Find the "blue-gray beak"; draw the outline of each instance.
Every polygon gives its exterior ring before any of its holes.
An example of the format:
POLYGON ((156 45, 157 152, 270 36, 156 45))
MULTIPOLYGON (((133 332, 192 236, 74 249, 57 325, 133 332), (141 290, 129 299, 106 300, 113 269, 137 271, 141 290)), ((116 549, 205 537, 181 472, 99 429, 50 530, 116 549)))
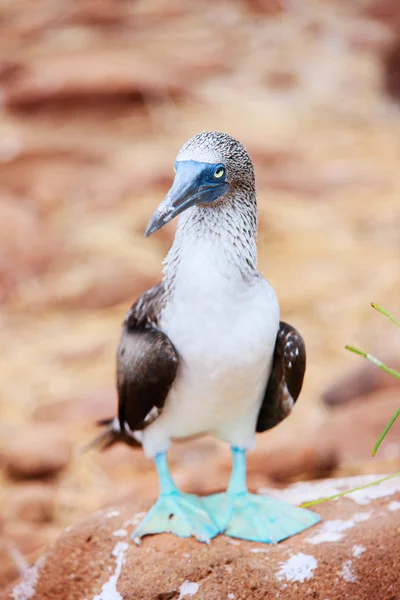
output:
POLYGON ((213 169, 213 165, 194 161, 182 161, 176 163, 177 169, 173 184, 167 195, 154 214, 147 226, 145 233, 145 237, 149 236, 153 233, 160 229, 166 224, 185 210, 199 203, 212 203, 222 195, 228 187, 227 181, 213 181, 211 173, 213 169))

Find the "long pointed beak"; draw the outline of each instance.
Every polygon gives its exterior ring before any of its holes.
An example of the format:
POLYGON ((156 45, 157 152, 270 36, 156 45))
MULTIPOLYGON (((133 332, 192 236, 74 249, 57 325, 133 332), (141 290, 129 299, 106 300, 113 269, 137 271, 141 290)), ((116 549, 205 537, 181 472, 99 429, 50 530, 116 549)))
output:
POLYGON ((205 202, 212 202, 218 197, 223 194, 227 187, 225 183, 219 184, 215 184, 203 181, 203 175, 205 164, 192 161, 178 163, 177 170, 173 184, 166 197, 159 206, 147 225, 145 233, 146 238, 161 228, 170 221, 184 211, 198 203, 205 202))

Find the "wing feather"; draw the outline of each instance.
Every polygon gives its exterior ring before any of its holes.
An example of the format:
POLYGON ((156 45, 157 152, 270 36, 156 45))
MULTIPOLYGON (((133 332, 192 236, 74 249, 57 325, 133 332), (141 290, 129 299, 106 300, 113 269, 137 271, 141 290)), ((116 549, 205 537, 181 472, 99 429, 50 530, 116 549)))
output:
POLYGON ((280 326, 277 336, 274 353, 271 372, 258 417, 256 428, 256 432, 262 432, 275 426, 289 415, 301 391, 306 367, 306 352, 304 340, 297 330, 292 326, 284 322, 280 322, 280 326))
POLYGON ((107 430, 97 438, 100 442, 93 444, 105 448, 118 441, 123 441, 136 446, 140 445, 140 432, 158 417, 161 412, 176 375, 179 362, 177 352, 168 337, 158 329, 159 316, 165 301, 164 285, 160 283, 149 290, 136 301, 128 312, 123 325, 123 329, 117 353, 118 418, 112 419, 106 422, 107 430))

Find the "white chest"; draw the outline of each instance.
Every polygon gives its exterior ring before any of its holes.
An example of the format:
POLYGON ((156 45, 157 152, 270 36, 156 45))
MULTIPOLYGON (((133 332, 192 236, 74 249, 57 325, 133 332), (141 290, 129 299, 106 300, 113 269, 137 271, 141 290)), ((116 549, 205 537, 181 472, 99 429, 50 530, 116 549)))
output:
MULTIPOLYGON (((178 352, 184 368, 194 370, 199 365, 199 374, 213 375, 212 380, 226 372, 232 376, 236 367, 251 367, 260 361, 265 361, 273 350, 279 321, 279 308, 274 291, 266 281, 260 277, 251 282, 211 281, 205 292, 200 275, 197 279, 194 272, 193 279, 178 285, 171 301, 164 310, 160 324, 163 331, 168 335, 178 352)), ((214 274, 208 273, 212 281, 214 274)))
POLYGON ((279 306, 273 289, 262 277, 256 276, 251 281, 245 280, 227 264, 223 265, 207 252, 207 248, 202 248, 200 252, 192 253, 189 261, 180 265, 173 294, 162 315, 160 326, 171 340, 180 356, 180 368, 158 424, 166 429, 170 437, 184 437, 201 433, 211 433, 232 443, 254 437, 255 420, 268 377, 279 323, 279 306))

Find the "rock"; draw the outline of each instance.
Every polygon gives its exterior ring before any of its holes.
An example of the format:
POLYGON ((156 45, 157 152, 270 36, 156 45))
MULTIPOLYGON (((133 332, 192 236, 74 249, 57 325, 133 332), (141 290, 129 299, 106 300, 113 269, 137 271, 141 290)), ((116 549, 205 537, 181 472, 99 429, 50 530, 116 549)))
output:
POLYGON ((365 14, 369 17, 385 23, 392 27, 400 26, 400 8, 397 0, 372 0, 365 4, 364 10, 365 14))
POLYGON ((71 453, 71 443, 65 439, 60 428, 54 428, 50 426, 39 426, 39 425, 25 431, 19 431, 17 435, 11 436, 5 441, 5 445, 2 449, 2 461, 9 475, 16 479, 27 479, 54 476, 66 467, 69 461, 71 453))
POLYGON ((251 12, 261 15, 274 15, 281 12, 285 11, 285 3, 281 0, 249 0, 246 4, 246 8, 251 12))
POLYGON ((388 50, 383 58, 383 70, 384 68, 383 84, 386 91, 392 98, 398 102, 400 99, 400 40, 396 40, 388 50))
POLYGON ((24 575, 22 580, 19 585, 15 587, 13 594, 13 600, 29 600, 34 592, 38 577, 40 567, 43 562, 43 559, 39 559, 30 569, 24 571, 24 575))
MULTIPOLYGON (((318 444, 315 443, 315 436, 303 436, 305 430, 299 429, 297 438, 289 440, 285 439, 278 441, 269 439, 267 435, 264 440, 258 442, 256 450, 248 454, 247 465, 247 481, 250 490, 255 491, 259 488, 267 485, 287 483, 300 479, 328 477, 339 464, 339 454, 336 443, 332 439, 322 444, 318 436, 318 444)), ((217 493, 225 489, 229 481, 232 465, 230 452, 228 448, 217 448, 212 459, 214 464, 211 471, 206 456, 195 465, 178 465, 174 471, 174 476, 181 487, 188 493, 205 494, 217 493)))
POLYGON ((59 532, 56 528, 48 525, 41 525, 25 522, 10 521, 7 519, 3 525, 0 532, 0 590, 4 589, 6 585, 13 581, 19 576, 35 561, 40 557, 46 547, 55 540, 59 532))
MULTIPOLYGON (((152 600, 183 599, 219 600, 226 598, 237 600, 280 598, 287 600, 310 597, 320 599, 394 600, 400 587, 400 576, 397 560, 400 550, 399 522, 396 514, 400 507, 400 479, 392 479, 382 484, 359 491, 346 498, 321 504, 313 508, 323 516, 323 523, 275 546, 238 541, 219 535, 209 546, 190 539, 181 539, 165 534, 145 538, 140 548, 130 541, 130 534, 144 513, 133 515, 131 507, 126 506, 97 513, 63 534, 34 567, 29 570, 19 582, 5 592, 2 599, 59 600, 76 600, 86 598, 101 600, 108 598, 152 600)), ((326 481, 315 483, 299 483, 272 494, 296 504, 308 499, 321 497, 371 481, 369 476, 326 481)))
POLYGON ((33 294, 31 301, 34 309, 49 308, 61 310, 94 310, 108 308, 124 302, 130 303, 155 283, 154 278, 148 276, 137 271, 134 267, 122 266, 116 261, 99 259, 89 265, 82 265, 72 269, 66 274, 62 274, 51 279, 49 285, 44 285, 42 289, 33 294))
POLYGON ((15 580, 22 573, 18 567, 18 563, 19 553, 14 551, 16 550, 3 538, 0 538, 0 589, 4 588, 8 584, 15 580))
MULTIPOLYGON (((400 380, 391 377, 386 373, 371 363, 367 362, 347 373, 332 384, 323 392, 322 397, 325 404, 332 407, 344 404, 364 396, 364 401, 368 402, 368 395, 373 393, 381 389, 394 388, 400 389, 400 380)), ((385 362, 393 368, 400 369, 400 360, 393 358, 387 358, 385 362)))
POLYGON ((60 254, 60 250, 56 245, 54 237, 47 227, 40 220, 30 206, 18 203, 15 198, 2 198, 0 200, 0 302, 4 302, 19 283, 30 276, 38 276, 46 272, 55 256, 60 254))
MULTIPOLYGON (((55 540, 58 533, 57 529, 52 526, 25 522, 20 521, 7 523, 5 529, 5 537, 9 548, 14 548, 20 556, 35 560, 41 555, 48 544, 55 540)), ((16 556, 16 552, 11 552, 12 556, 16 556)))
MULTIPOLYGON (((342 464, 351 462, 355 460, 377 460, 371 458, 371 453, 376 441, 391 417, 399 407, 399 391, 395 389, 381 390, 360 398, 355 402, 331 412, 316 428, 314 435, 309 431, 310 439, 314 439, 314 445, 330 443, 336 447, 340 456, 340 460, 342 464)), ((400 423, 395 422, 382 444, 377 457, 397 458, 400 462, 400 439, 398 433, 400 429, 400 423)))
POLYGON ((174 94, 184 94, 184 84, 179 81, 179 72, 166 61, 162 63, 152 60, 147 56, 141 56, 129 50, 108 47, 110 48, 60 53, 50 53, 34 60, 26 61, 23 68, 16 70, 13 77, 9 77, 4 92, 6 105, 11 108, 24 107, 46 101, 64 101, 98 97, 107 97, 121 95, 139 95, 143 94, 160 95, 167 91, 174 94))
POLYGON ((269 445, 265 450, 261 448, 248 456, 248 473, 249 481, 258 474, 264 473, 272 482, 285 483, 298 479, 312 479, 330 475, 339 464, 339 455, 336 445, 330 441, 316 445, 309 439, 301 437, 289 442, 284 440, 279 444, 269 445))
POLYGON ((54 401, 44 404, 39 405, 34 412, 33 415, 36 420, 44 423, 53 422, 65 425, 83 425, 87 426, 94 425, 95 419, 102 419, 111 417, 116 413, 117 405, 117 398, 115 386, 109 387, 99 388, 85 394, 59 401, 54 401))
POLYGON ((31 482, 27 483, 19 483, 12 487, 6 491, 3 504, 3 516, 7 521, 14 520, 20 520, 35 523, 46 523, 51 522, 54 518, 56 498, 56 493, 53 487, 49 484, 38 482, 31 482))
POLYGON ((348 163, 341 165, 328 165, 327 167, 319 169, 318 173, 315 172, 315 166, 305 162, 301 164, 288 165, 284 168, 266 173, 262 180, 264 185, 268 185, 271 189, 293 193, 306 197, 321 197, 329 193, 349 187, 367 186, 381 191, 389 186, 389 181, 385 176, 377 171, 371 172, 366 165, 348 163))

